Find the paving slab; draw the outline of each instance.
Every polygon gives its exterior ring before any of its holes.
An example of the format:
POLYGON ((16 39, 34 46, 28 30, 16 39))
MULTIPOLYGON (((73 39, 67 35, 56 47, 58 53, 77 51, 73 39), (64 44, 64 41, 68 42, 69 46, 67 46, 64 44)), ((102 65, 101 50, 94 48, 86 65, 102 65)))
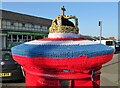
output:
POLYGON ((115 54, 112 60, 109 62, 103 65, 102 69, 101 70, 101 79, 100 77, 101 81, 101 87, 104 86, 113 86, 113 88, 116 86, 118 87, 119 83, 119 79, 120 81, 119 77, 118 64, 120 64, 119 60, 120 62, 120 59, 119 55, 120 55, 120 54, 116 54, 115 54))

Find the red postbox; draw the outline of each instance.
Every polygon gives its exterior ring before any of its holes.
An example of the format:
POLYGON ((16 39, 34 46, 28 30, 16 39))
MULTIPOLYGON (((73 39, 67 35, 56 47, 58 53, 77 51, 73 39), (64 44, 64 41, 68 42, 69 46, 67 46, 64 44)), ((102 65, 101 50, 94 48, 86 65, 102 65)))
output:
POLYGON ((108 46, 103 45, 92 41, 86 40, 80 37, 78 33, 78 21, 76 17, 74 16, 67 16, 63 14, 61 15, 60 15, 52 21, 52 25, 49 29, 49 33, 48 38, 40 39, 41 40, 36 40, 24 43, 25 44, 18 45, 12 48, 12 55, 15 61, 16 61, 22 66, 25 73, 26 83, 26 87, 34 86, 35 87, 52 87, 59 88, 66 85, 72 88, 78 87, 78 86, 82 88, 84 87, 93 88, 93 87, 98 88, 100 87, 100 74, 101 74, 100 70, 102 66, 102 64, 104 64, 112 59, 114 51, 114 49, 108 46), (75 19, 75 26, 71 21, 70 23, 69 19, 75 19))

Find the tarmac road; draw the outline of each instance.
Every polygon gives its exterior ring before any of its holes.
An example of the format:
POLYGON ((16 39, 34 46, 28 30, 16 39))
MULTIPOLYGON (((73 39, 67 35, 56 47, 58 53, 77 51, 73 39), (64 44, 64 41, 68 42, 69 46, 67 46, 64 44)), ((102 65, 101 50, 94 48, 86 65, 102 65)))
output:
MULTIPOLYGON (((101 75, 101 86, 105 86, 107 87, 105 88, 109 88, 106 86, 108 86, 111 88, 116 88, 114 87, 118 88, 118 85, 120 88, 119 82, 120 84, 120 78, 118 75, 119 72, 120 73, 119 71, 118 73, 118 64, 120 63, 120 52, 119 54, 115 54, 112 60, 106 64, 104 64, 102 69, 101 70, 102 74, 101 75)), ((25 88, 25 84, 24 81, 17 81, 15 82, 10 82, 2 83, 0 84, 2 87, 3 88, 25 88)))

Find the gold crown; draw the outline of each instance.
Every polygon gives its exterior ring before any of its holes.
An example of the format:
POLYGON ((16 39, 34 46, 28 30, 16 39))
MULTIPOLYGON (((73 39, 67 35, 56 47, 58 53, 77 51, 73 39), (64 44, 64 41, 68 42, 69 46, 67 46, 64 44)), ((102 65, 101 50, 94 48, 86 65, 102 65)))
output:
POLYGON ((62 14, 62 15, 57 16, 52 22, 52 24, 50 28, 49 29, 49 33, 73 33, 78 34, 79 30, 78 25, 78 18, 77 18, 74 16, 68 16, 64 15, 65 7, 64 9, 64 5, 61 9, 63 13, 62 14), (68 20, 70 19, 74 19, 75 21, 75 25, 70 21, 68 20))

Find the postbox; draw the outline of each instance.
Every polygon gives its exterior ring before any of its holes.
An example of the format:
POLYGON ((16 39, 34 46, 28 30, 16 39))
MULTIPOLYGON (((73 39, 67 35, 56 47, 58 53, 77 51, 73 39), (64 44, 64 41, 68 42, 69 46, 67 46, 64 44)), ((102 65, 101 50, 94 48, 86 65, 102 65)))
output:
POLYGON ((114 49, 108 46, 91 41, 80 37, 79 33, 78 22, 78 18, 74 16, 68 16, 64 14, 65 9, 63 6, 62 8, 61 8, 63 12, 62 15, 57 16, 52 22, 51 26, 49 30, 48 38, 46 38, 35 40, 18 45, 14 47, 12 47, 12 55, 15 61, 16 61, 22 66, 24 71, 25 71, 26 87, 34 86, 35 87, 52 87, 59 88, 62 86, 67 86, 70 88, 74 88, 80 86, 78 87, 85 88, 83 87, 94 88, 92 87, 99 88, 100 86, 100 74, 101 74, 100 70, 102 67, 102 65, 106 63, 112 59, 114 51, 114 49), (75 24, 74 24, 68 19, 73 19, 75 20, 75 24))

